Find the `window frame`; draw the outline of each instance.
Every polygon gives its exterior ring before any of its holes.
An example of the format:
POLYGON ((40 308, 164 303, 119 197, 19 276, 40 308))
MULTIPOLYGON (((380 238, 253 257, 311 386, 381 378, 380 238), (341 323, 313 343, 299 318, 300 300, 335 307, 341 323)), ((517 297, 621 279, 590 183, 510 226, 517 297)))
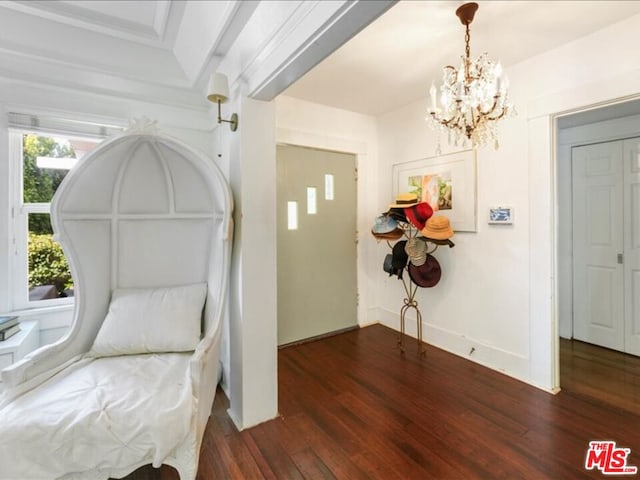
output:
POLYGON ((13 311, 31 310, 74 305, 75 297, 60 298, 29 301, 28 230, 28 214, 38 213, 51 214, 51 203, 24 203, 23 180, 24 161, 23 156, 23 139, 25 134, 62 138, 73 140, 97 141, 98 144, 106 139, 65 133, 59 133, 42 129, 32 129, 16 127, 9 127, 8 132, 10 184, 10 226, 9 231, 10 249, 10 295, 13 311))

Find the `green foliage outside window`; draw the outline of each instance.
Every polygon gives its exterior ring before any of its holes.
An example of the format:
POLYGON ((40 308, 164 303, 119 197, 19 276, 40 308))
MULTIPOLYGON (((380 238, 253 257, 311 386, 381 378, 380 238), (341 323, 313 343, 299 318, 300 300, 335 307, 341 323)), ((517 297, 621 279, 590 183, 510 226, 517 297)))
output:
MULTIPOLYGON (((28 255, 29 288, 46 285, 54 285, 60 297, 66 296, 65 291, 73 287, 73 283, 68 263, 59 244, 53 241, 50 214, 30 214, 28 218, 29 222, 28 255)), ((41 136, 34 134, 24 134, 23 139, 23 203, 50 203, 54 194, 67 172, 66 170, 46 169, 37 167, 37 157, 74 157, 75 153, 69 143, 58 143, 55 138, 41 136)))
POLYGON ((68 263, 59 244, 55 242, 50 234, 39 234, 29 233, 28 253, 29 275, 29 287, 32 288, 36 286, 47 285, 54 285, 58 292, 59 296, 66 296, 64 290, 72 288, 73 283, 68 263))
MULTIPOLYGON (((33 134, 24 134, 23 139, 23 203, 49 203, 62 180, 67 172, 66 170, 42 169, 37 166, 37 156, 62 158, 75 156, 73 149, 68 143, 57 143, 53 137, 45 137, 33 134)), ((53 233, 50 223, 41 216, 29 218, 29 231, 35 233, 53 233)))

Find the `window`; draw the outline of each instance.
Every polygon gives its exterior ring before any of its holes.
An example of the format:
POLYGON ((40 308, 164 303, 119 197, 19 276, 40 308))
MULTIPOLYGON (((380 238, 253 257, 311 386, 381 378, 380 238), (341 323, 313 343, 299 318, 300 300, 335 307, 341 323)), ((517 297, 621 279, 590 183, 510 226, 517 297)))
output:
POLYGON ((68 304, 73 302, 74 288, 69 266, 59 243, 54 240, 50 211, 53 196, 70 169, 82 156, 95 148, 109 131, 115 128, 49 118, 45 119, 21 114, 10 113, 9 118, 9 143, 11 210, 10 242, 11 246, 11 306, 13 310, 68 304))
POLYGON ((10 155, 14 172, 12 216, 13 220, 13 255, 14 307, 20 308, 52 305, 71 302, 73 295, 73 283, 68 263, 59 244, 53 240, 53 232, 50 213, 51 201, 55 192, 71 167, 82 154, 95 148, 97 141, 78 140, 65 136, 48 134, 41 132, 11 131, 9 136, 10 144, 10 155))

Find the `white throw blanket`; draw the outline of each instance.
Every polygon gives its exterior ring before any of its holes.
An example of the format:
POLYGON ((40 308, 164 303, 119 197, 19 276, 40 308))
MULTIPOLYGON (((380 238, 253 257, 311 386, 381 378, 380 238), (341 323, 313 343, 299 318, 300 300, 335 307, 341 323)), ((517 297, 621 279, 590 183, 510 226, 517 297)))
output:
POLYGON ((0 480, 49 480, 61 478, 107 478, 111 468, 135 466, 144 458, 152 459, 153 465, 158 466, 187 435, 191 426, 193 407, 193 400, 189 378, 189 360, 193 352, 119 356, 100 358, 84 358, 74 363, 37 387, 17 397, 0 409, 0 480), (81 472, 93 472, 91 477, 81 472))

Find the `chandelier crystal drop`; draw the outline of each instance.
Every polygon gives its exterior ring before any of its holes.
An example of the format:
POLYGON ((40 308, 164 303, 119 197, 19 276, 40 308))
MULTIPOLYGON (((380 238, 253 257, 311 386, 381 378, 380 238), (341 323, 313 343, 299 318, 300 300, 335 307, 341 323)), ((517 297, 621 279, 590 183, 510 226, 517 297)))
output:
POLYGON ((501 64, 491 61, 486 52, 472 61, 470 53, 470 32, 469 27, 478 8, 478 3, 467 3, 457 8, 456 13, 465 28, 465 53, 458 68, 448 65, 443 68, 443 79, 438 103, 436 86, 432 83, 430 90, 430 102, 427 118, 433 128, 448 133, 449 144, 476 148, 490 143, 498 149, 497 124, 499 120, 516 114, 515 109, 508 99, 509 80, 503 73, 501 64))

